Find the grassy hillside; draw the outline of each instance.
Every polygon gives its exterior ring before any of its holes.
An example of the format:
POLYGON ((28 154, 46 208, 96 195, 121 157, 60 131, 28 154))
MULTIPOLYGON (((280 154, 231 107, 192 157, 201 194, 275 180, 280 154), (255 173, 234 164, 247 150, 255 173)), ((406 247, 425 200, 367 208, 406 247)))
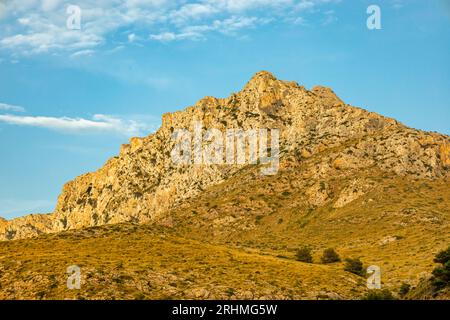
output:
POLYGON ((428 278, 434 267, 433 258, 437 252, 447 247, 450 242, 450 193, 448 179, 418 179, 390 174, 373 167, 340 169, 338 165, 328 174, 320 174, 323 157, 317 156, 301 162, 290 158, 283 159, 279 173, 274 176, 262 176, 258 167, 246 167, 224 182, 204 190, 200 196, 183 202, 178 208, 155 217, 152 224, 117 224, 45 235, 35 238, 0 243, 0 299, 294 299, 358 299, 367 293, 365 278, 344 271, 344 262, 321 265, 320 256, 325 248, 334 248, 342 258, 360 258, 365 266, 376 265, 381 266, 383 286, 396 293, 404 282, 418 287, 410 297, 422 297, 420 280, 428 278), (71 265, 81 266, 82 281, 81 290, 67 290, 66 285, 66 268, 71 265), (296 250, 304 246, 312 247, 314 260, 311 264, 295 261, 296 250))
POLYGON ((0 299, 176 299, 204 299, 208 298, 225 299, 279 299, 356 298, 365 292, 364 279, 343 271, 339 265, 312 265, 278 257, 261 250, 239 249, 205 243, 176 236, 173 231, 163 227, 122 224, 113 226, 98 227, 75 232, 67 232, 56 235, 45 235, 38 238, 0 243, 0 299), (66 286, 66 267, 76 264, 81 268, 82 281, 80 290, 68 290, 66 286))
POLYGON ((161 218, 161 223, 173 227, 179 234, 226 245, 267 251, 274 254, 294 258, 295 250, 302 246, 310 246, 313 250, 315 262, 319 262, 322 251, 328 247, 335 248, 342 257, 360 258, 366 266, 374 264, 381 267, 383 284, 395 291, 404 283, 416 284, 433 269, 433 255, 450 244, 450 192, 448 180, 424 180, 401 177, 385 173, 372 168, 354 174, 348 172, 321 180, 304 177, 302 167, 290 166, 273 177, 258 176, 257 171, 251 168, 221 185, 211 188, 199 198, 193 200, 172 212, 170 217, 161 218), (356 199, 341 207, 335 205, 351 186, 356 188, 356 199), (326 201, 320 198, 320 188, 328 193, 326 201), (365 187, 365 193, 358 194, 358 190, 365 187), (312 189, 312 195, 307 192, 312 189))

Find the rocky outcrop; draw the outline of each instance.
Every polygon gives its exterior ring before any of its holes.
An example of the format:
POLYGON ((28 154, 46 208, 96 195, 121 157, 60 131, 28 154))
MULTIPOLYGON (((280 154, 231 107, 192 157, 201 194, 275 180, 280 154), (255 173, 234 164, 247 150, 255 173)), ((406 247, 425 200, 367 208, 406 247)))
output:
MULTIPOLYGON (((280 130, 281 166, 288 166, 288 158, 295 157, 301 160, 321 153, 327 162, 316 172, 336 172, 373 166, 400 175, 408 175, 420 178, 434 179, 449 176, 450 160, 450 137, 441 134, 424 132, 406 127, 395 120, 358 108, 347 105, 329 88, 319 87, 308 90, 294 82, 280 81, 271 74, 264 71, 256 74, 240 92, 231 94, 228 98, 222 99, 207 96, 185 110, 164 114, 161 129, 145 138, 133 138, 128 145, 123 145, 119 155, 111 159, 98 171, 80 176, 64 186, 54 213, 40 221, 35 230, 19 219, 8 222, 0 231, 0 239, 14 239, 42 232, 52 232, 127 221, 146 222, 162 215, 169 209, 177 206, 186 199, 196 196, 206 188, 218 184, 238 172, 242 165, 175 165, 170 156, 175 144, 171 134, 177 129, 193 130, 194 121, 201 121, 204 128, 215 128, 223 131, 230 128, 252 129, 265 128, 276 128, 280 130), (326 150, 340 150, 327 155, 326 150)), ((318 193, 309 195, 312 206, 323 205, 329 201, 328 191, 318 184, 307 192, 318 193)), ((358 191, 344 190, 335 206, 343 206, 367 189, 363 188, 358 191)))
POLYGON ((447 168, 450 167, 450 144, 446 143, 442 143, 441 145, 440 143, 440 159, 442 163, 443 166, 447 168))
POLYGON ((373 183, 366 181, 362 179, 355 179, 347 186, 342 190, 333 206, 335 208, 340 208, 359 198, 368 192, 373 187, 373 183))
POLYGON ((0 219, 0 240, 8 240, 26 238, 32 237, 44 233, 48 233, 52 231, 53 220, 51 215, 47 214, 33 214, 18 218, 11 221, 8 221, 4 219, 0 219))

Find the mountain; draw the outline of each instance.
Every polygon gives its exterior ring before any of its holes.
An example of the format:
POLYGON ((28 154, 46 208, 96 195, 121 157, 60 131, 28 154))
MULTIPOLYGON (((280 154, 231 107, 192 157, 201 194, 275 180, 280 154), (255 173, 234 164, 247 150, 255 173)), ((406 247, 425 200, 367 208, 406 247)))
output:
MULTIPOLYGON (((241 91, 223 99, 207 97, 185 110, 164 115, 161 129, 145 138, 134 138, 99 170, 79 177, 65 185, 53 214, 33 215, 8 221, 0 221, 0 237, 6 241, 0 243, 0 298, 173 298, 300 299, 323 298, 356 299, 367 292, 365 279, 344 270, 344 262, 320 264, 322 251, 333 247, 342 258, 360 258, 365 267, 375 264, 382 269, 382 285, 396 292, 404 282, 416 286, 431 274, 434 254, 450 244, 450 136, 408 128, 395 120, 345 104, 330 88, 318 87, 308 90, 294 82, 281 81, 264 71, 256 74, 241 91), (179 128, 194 131, 197 122, 205 129, 216 128, 221 132, 231 128, 254 129, 279 129, 279 167, 275 174, 263 174, 266 164, 175 164, 172 155, 176 142, 172 136, 179 128), (66 267, 72 264, 80 265, 84 270, 83 290, 76 292, 65 289, 66 267), (296 250, 304 246, 312 248, 313 264, 296 261, 296 250)), ((204 139, 202 147, 209 146, 204 139)))
MULTIPOLYGON (((0 230, 0 239, 16 239, 48 232, 53 232, 121 222, 147 222, 159 217, 169 210, 178 206, 186 199, 199 195, 207 188, 224 182, 242 169, 244 165, 189 165, 182 167, 175 165, 170 156, 175 143, 171 137, 173 130, 182 128, 193 130, 194 121, 201 121, 204 127, 222 130, 229 128, 255 129, 262 128, 280 128, 281 167, 290 166, 321 154, 322 161, 312 172, 315 178, 338 173, 342 175, 352 169, 362 170, 373 167, 402 176, 424 179, 437 179, 449 176, 450 160, 450 137, 441 134, 424 132, 406 127, 394 120, 345 104, 327 87, 315 87, 310 91, 294 82, 279 81, 269 72, 262 71, 256 74, 241 91, 225 99, 205 97, 193 106, 179 112, 164 114, 161 128, 155 133, 143 138, 132 138, 129 144, 122 146, 119 155, 111 159, 98 171, 85 174, 66 184, 60 196, 54 213, 49 216, 20 218, 3 225, 0 230)), ((353 189, 342 194, 335 205, 342 206, 367 191, 370 187, 366 182, 356 181, 353 189)), ((316 204, 323 202, 325 194, 313 189, 308 191, 314 195, 316 204)))

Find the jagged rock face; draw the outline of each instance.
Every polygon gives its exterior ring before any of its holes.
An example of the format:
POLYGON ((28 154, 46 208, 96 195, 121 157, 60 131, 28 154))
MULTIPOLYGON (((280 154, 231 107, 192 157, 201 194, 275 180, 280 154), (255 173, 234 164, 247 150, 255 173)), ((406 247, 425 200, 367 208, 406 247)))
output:
POLYGON ((52 231, 52 217, 47 214, 32 214, 23 217, 17 218, 11 221, 7 221, 4 219, 0 219, 0 240, 8 240, 26 238, 35 236, 43 233, 47 233, 52 231))
MULTIPOLYGON (((193 129, 194 121, 201 121, 205 129, 216 128, 222 131, 232 128, 248 129, 275 128, 280 129, 281 166, 288 165, 290 157, 305 158, 338 147, 346 146, 343 152, 326 155, 327 163, 320 174, 330 174, 337 171, 373 166, 402 175, 433 179, 449 176, 450 160, 450 137, 441 134, 424 132, 406 127, 394 120, 346 104, 337 97, 330 88, 316 87, 309 91, 296 83, 277 80, 273 75, 267 72, 256 73, 243 90, 225 99, 206 97, 187 109, 164 115, 161 128, 155 133, 143 138, 132 138, 129 145, 123 145, 119 155, 111 159, 98 171, 80 176, 64 186, 54 213, 51 217, 52 225, 48 230, 46 225, 40 231, 57 231, 127 221, 145 222, 163 214, 169 209, 200 193, 207 187, 218 184, 237 172, 243 165, 175 165, 170 156, 175 144, 171 134, 177 129, 193 129)), ((310 195, 315 205, 327 202, 328 195, 319 187, 319 194, 310 195)), ((19 230, 24 225, 15 220, 7 223, 3 230, 19 230)), ((23 232, 9 233, 8 237, 0 230, 0 239, 20 238, 23 232)), ((354 196, 349 192, 338 205, 343 205, 354 196)))

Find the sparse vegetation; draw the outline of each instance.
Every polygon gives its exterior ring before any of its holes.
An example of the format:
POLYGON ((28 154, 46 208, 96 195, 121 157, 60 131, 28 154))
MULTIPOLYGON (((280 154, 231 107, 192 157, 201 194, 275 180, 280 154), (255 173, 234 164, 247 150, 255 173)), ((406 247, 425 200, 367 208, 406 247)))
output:
POLYGON ((366 272, 365 271, 362 261, 358 258, 352 259, 353 258, 348 258, 344 261, 346 262, 344 268, 344 270, 360 276, 364 276, 366 272))
POLYGON ((331 263, 340 262, 341 260, 337 252, 332 248, 329 248, 325 249, 321 258, 321 262, 325 264, 331 263))
POLYGON ((228 297, 232 297, 233 296, 235 292, 234 288, 228 288, 226 291, 226 293, 228 297))
POLYGON ((297 249, 295 257, 297 261, 305 262, 308 263, 312 263, 313 261, 313 259, 311 253, 311 248, 304 246, 304 247, 297 249))
POLYGON ((8 242, 0 242, 0 299, 201 299, 208 298, 225 299, 229 298, 238 299, 258 298, 267 295, 268 289, 273 296, 297 299, 316 298, 309 293, 319 291, 323 283, 328 283, 332 291, 339 292, 343 297, 355 298, 365 291, 365 286, 354 287, 355 279, 342 270, 337 270, 337 274, 342 281, 335 282, 336 271, 324 273, 323 266, 299 264, 290 257, 268 254, 263 251, 234 248, 230 246, 207 243, 178 236, 174 229, 151 225, 144 225, 137 227, 132 224, 119 224, 66 232, 59 234, 45 235, 39 238, 8 242), (67 278, 66 271, 68 266, 76 264, 81 267, 82 281, 80 290, 67 290, 66 283, 67 278))
POLYGON ((411 285, 407 283, 402 283, 401 288, 400 286, 399 293, 400 297, 404 297, 405 296, 409 293, 411 289, 411 285))
POLYGON ((371 290, 361 299, 364 300, 396 300, 396 299, 391 292, 387 289, 373 289, 375 290, 371 290))
POLYGON ((432 275, 433 273, 432 283, 437 290, 439 290, 445 287, 450 287, 450 245, 446 250, 440 251, 436 256, 434 260, 435 263, 441 264, 433 270, 432 275))

